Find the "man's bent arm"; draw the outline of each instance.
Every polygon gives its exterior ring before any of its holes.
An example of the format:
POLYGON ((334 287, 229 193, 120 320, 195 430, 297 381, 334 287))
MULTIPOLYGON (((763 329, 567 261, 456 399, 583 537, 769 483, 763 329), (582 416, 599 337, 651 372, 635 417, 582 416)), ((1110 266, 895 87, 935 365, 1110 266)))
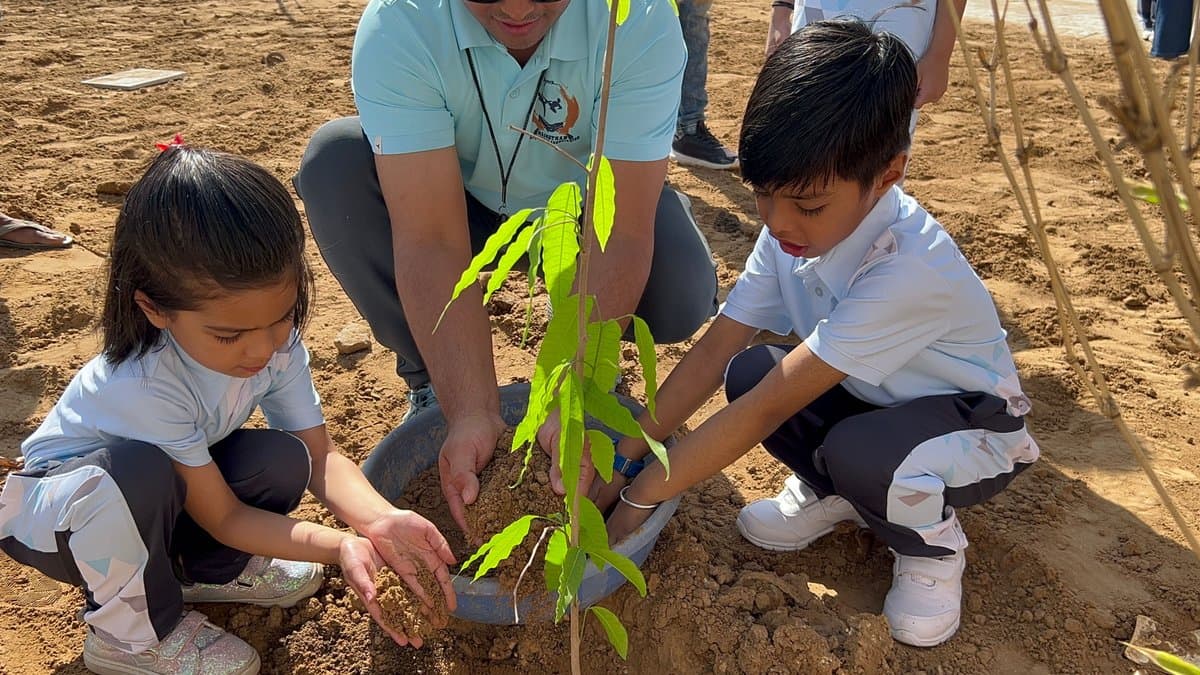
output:
POLYGON ((613 230, 605 252, 593 256, 589 273, 589 292, 595 296, 600 318, 611 318, 634 313, 642 296, 650 271, 654 245, 655 215, 665 178, 667 163, 665 159, 650 162, 612 161, 616 195, 616 204, 613 230))
POLYGON ((375 156, 381 189, 391 219, 396 285, 409 326, 436 389, 439 402, 450 425, 465 417, 500 414, 488 318, 478 285, 469 286, 448 309, 436 334, 434 330, 453 288, 471 258, 464 189, 456 151, 453 147, 415 153, 375 156))

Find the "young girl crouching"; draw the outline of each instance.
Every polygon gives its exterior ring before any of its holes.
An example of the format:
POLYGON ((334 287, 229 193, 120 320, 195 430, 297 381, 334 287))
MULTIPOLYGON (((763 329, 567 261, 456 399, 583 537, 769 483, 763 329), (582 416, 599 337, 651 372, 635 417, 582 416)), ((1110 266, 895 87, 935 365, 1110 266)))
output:
MULTIPOLYGON (((175 144, 160 154, 126 197, 113 236, 102 321, 103 351, 77 373, 40 427, 22 445, 26 470, 10 475, 0 496, 0 550, 57 580, 82 586, 86 595, 84 664, 96 673, 256 673, 260 658, 248 644, 207 622, 201 613, 184 610, 184 602, 233 602, 288 607, 318 591, 324 575, 321 563, 336 564, 377 622, 381 615, 372 578, 384 563, 396 570, 428 605, 430 600, 414 579, 419 564, 433 571, 452 610, 455 600, 446 564, 455 562, 441 533, 419 514, 394 508, 372 488, 356 465, 338 453, 327 432, 300 331, 308 315, 312 280, 304 258, 305 232, 288 191, 263 168, 236 156, 175 144), (359 536, 290 518, 306 489, 359 536), (260 406, 271 429, 242 429, 255 407, 260 406)), ((410 640, 388 629, 399 644, 410 640)))

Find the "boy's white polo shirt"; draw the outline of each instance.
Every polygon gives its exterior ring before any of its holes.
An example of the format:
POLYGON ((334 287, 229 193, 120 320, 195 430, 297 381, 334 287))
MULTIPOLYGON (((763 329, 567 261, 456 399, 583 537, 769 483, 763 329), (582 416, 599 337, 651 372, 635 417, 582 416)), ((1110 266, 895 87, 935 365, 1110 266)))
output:
MULTIPOLYGON (((362 127, 376 154, 402 154, 455 146, 466 189, 490 209, 498 212, 501 199, 501 173, 466 54, 472 57, 503 165, 507 168, 521 134, 511 129, 524 127, 586 164, 598 119, 598 103, 608 18, 607 3, 601 0, 572 0, 523 69, 463 6, 464 0, 371 0, 357 29, 352 61, 352 85, 362 127), (542 73, 546 72, 539 91, 534 92, 542 73), (525 124, 532 101, 533 118, 525 124)), ((605 155, 614 160, 653 161, 667 157, 674 132, 686 53, 678 17, 669 3, 661 0, 631 0, 630 18, 617 29, 605 149, 605 155)), ((508 183, 508 212, 543 205, 554 188, 564 181, 582 179, 583 170, 545 144, 526 137, 521 143, 508 183)))
POLYGON ((895 187, 885 194, 849 237, 820 258, 795 258, 782 251, 765 226, 743 271, 720 311, 737 322, 782 334, 797 333, 816 356, 848 376, 841 385, 860 399, 879 406, 893 406, 926 396, 970 392, 992 393, 1008 401, 1009 414, 1024 415, 1031 405, 1020 388, 1015 366, 990 294, 947 233, 916 201, 895 187))
POLYGON ((928 48, 938 10, 938 0, 910 0, 904 3, 893 0, 803 0, 797 3, 792 16, 792 33, 796 32, 805 26, 816 21, 851 17, 860 19, 869 25, 874 32, 889 32, 900 38, 909 48, 915 60, 919 60, 928 48))

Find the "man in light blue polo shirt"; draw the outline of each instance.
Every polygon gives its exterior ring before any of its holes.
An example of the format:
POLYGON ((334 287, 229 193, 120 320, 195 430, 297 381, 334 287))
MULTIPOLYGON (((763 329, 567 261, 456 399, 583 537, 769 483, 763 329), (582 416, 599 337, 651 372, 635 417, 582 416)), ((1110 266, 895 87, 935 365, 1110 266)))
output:
MULTIPOLYGON (((381 342, 397 353, 397 371, 409 384, 410 415, 433 402, 433 389, 450 426, 440 461, 443 490, 461 526, 463 504, 475 501, 478 471, 489 462, 502 429, 488 319, 476 286, 450 307, 435 337, 432 330, 463 268, 501 221, 521 208, 541 206, 559 183, 584 178, 582 170, 558 151, 585 163, 592 149, 597 123, 608 13, 604 0, 371 0, 360 21, 353 51, 352 81, 359 117, 328 122, 312 138, 295 181, 322 256, 381 342)), ((686 340, 716 311, 716 268, 684 198, 664 185, 686 55, 676 14, 668 0, 631 0, 629 18, 617 31, 604 153, 612 160, 617 196, 614 231, 604 254, 592 258, 590 283, 605 318, 636 313, 647 321, 659 343, 686 340)))
MULTIPOLYGON (((646 433, 662 440, 684 422, 723 381, 730 403, 671 448, 670 481, 659 463, 647 465, 630 485, 617 474, 612 485, 599 486, 598 506, 620 499, 607 523, 614 540, 638 527, 654 507, 733 462, 758 443, 794 472, 778 496, 744 506, 735 524, 746 539, 764 549, 801 550, 846 520, 868 528, 894 552, 893 583, 882 606, 894 639, 915 646, 934 646, 947 640, 959 629, 966 537, 954 510, 989 499, 1039 457, 1022 417, 1030 410, 994 306, 985 287, 942 227, 898 186, 907 160, 908 120, 917 91, 917 70, 909 50, 891 33, 876 34, 860 21, 814 22, 785 40, 767 60, 748 102, 739 144, 744 178, 753 187, 765 228, 719 315, 658 391, 657 418, 639 418, 646 433), (761 329, 800 336, 802 344, 747 346, 761 329)), ((619 456, 636 462, 649 451, 644 440, 626 438, 616 448, 619 456)))

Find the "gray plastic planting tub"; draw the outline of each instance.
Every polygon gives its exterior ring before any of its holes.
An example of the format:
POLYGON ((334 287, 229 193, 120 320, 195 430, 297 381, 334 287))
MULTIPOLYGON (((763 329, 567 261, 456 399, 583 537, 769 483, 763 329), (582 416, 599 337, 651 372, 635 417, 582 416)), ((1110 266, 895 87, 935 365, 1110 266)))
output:
MULTIPOLYGON (((363 465, 363 471, 370 482, 390 502, 402 495, 408 483, 423 471, 436 464, 441 445, 446 435, 445 421, 439 408, 435 406, 410 419, 409 423, 394 430, 377 445, 363 465)), ((453 614, 462 619, 491 624, 516 624, 511 594, 503 591, 494 579, 486 578, 472 583, 468 576, 455 576, 454 585, 457 596, 457 609, 453 614)), ((677 497, 662 504, 644 524, 613 549, 630 558, 640 567, 652 549, 662 529, 675 511, 679 501, 677 497)), ((579 595, 582 606, 589 606, 608 596, 625 582, 625 578, 609 565, 601 572, 589 563, 579 595)), ((515 426, 524 415, 529 391, 529 383, 514 383, 500 388, 501 414, 507 423, 515 426)), ((520 601, 520 622, 549 620, 552 616, 553 595, 540 591, 520 601)), ((626 397, 619 397, 623 405, 638 414, 642 408, 637 402, 626 397)), ((600 429, 615 438, 616 434, 589 418, 587 427, 600 429)), ((542 589, 541 574, 536 574, 529 584, 542 589)))

